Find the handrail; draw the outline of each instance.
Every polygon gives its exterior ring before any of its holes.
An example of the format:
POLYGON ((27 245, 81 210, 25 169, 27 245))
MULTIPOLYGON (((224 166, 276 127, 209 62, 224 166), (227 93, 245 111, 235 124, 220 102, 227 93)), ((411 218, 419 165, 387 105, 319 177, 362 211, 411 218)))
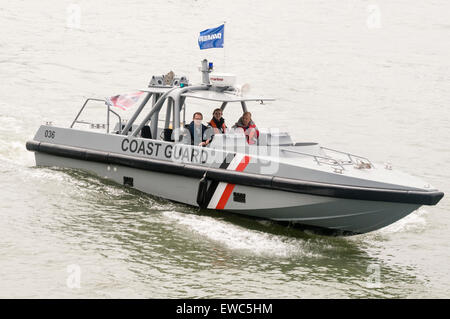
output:
POLYGON ((93 124, 95 123, 84 121, 78 121, 75 123, 86 124, 93 124))
POLYGON ((75 118, 70 127, 70 128, 74 128, 73 127, 80 115, 83 111, 85 107, 90 100, 97 101, 105 102, 106 104, 106 100, 102 99, 90 98, 88 98, 83 105, 75 118))
POLYGON ((298 154, 303 155, 309 156, 314 158, 318 165, 319 164, 320 166, 320 163, 331 165, 336 165, 340 166, 342 170, 345 170, 344 166, 336 160, 332 158, 315 155, 301 152, 296 151, 287 149, 281 148, 282 151, 294 153, 298 154), (333 164, 319 161, 318 158, 333 162, 333 164))
POLYGON ((107 103, 105 99, 92 98, 88 98, 84 103, 75 118, 70 126, 72 129, 75 124, 76 123, 89 124, 91 123, 83 121, 78 121, 78 119, 81 114, 84 110, 88 102, 91 101, 105 102, 107 106, 107 123, 106 125, 107 129, 107 133, 109 133, 109 114, 110 112, 117 116, 120 124, 121 122, 121 118, 119 114, 114 111, 110 109, 110 105, 107 103))
MULTIPOLYGON (((112 113, 118 117, 119 127, 119 131, 120 129, 120 123, 122 123, 122 121, 120 115, 114 111, 110 109, 110 107, 108 104, 108 111, 112 113)), ((108 132, 106 133, 109 133, 109 118, 108 121, 108 132)))
POLYGON ((348 156, 351 164, 358 164, 354 162, 352 158, 353 157, 365 160, 373 167, 375 167, 371 161, 367 158, 362 156, 357 155, 346 152, 341 151, 321 146, 320 148, 326 150, 327 150, 338 153, 343 154, 348 156))

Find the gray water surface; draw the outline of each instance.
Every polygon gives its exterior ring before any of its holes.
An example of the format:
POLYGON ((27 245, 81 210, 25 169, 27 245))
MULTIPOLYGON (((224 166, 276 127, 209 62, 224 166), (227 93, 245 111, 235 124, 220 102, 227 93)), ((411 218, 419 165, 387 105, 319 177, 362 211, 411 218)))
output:
MULTIPOLYGON (((159 1, 1 1, 0 17, 0 297, 56 298, 172 298, 185 297, 306 298, 411 298, 450 297, 450 200, 450 89, 449 2, 442 0, 412 3, 406 0, 384 1, 347 0, 343 1, 159 1), (239 83, 250 83, 253 92, 279 98, 276 103, 248 104, 259 127, 279 127, 290 132, 297 142, 311 142, 363 155, 376 162, 391 162, 394 168, 422 178, 447 194, 438 206, 422 208, 391 226, 372 233, 350 237, 327 237, 271 223, 215 212, 210 213, 146 195, 75 170, 35 167, 34 156, 25 150, 25 143, 45 121, 68 127, 87 96, 101 98, 145 87, 153 74, 164 74, 171 70, 180 75, 187 74, 192 82, 200 82, 199 61, 205 57, 215 62, 216 69, 237 74, 239 83), (225 49, 199 50, 196 42, 199 31, 218 25, 225 22, 225 49), (79 276, 79 287, 73 285, 74 268, 79 276)), ((229 108, 223 116, 231 123, 237 119, 240 110, 229 108)), ((215 105, 190 105, 192 111, 199 109, 209 115, 215 105)), ((104 110, 93 108, 99 122, 103 121, 104 110)))

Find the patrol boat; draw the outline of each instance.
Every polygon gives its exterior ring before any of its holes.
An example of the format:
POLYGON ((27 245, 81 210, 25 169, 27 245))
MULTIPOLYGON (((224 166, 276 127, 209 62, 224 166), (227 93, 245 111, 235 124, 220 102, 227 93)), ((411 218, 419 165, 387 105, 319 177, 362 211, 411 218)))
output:
POLYGON ((420 179, 400 172, 388 165, 376 164, 364 157, 322 146, 317 143, 294 142, 288 133, 273 129, 261 130, 256 143, 250 146, 243 131, 229 130, 224 134, 216 134, 206 147, 192 145, 186 137, 185 120, 186 100, 199 100, 214 102, 223 110, 231 105, 241 107, 244 113, 248 110, 247 103, 253 101, 262 103, 274 99, 243 94, 243 87, 236 86, 235 77, 229 74, 215 74, 212 63, 204 59, 201 66, 202 84, 190 85, 186 77, 174 77, 173 73, 165 76, 153 76, 148 87, 140 90, 143 99, 129 120, 123 121, 118 113, 113 110, 107 100, 88 98, 69 127, 57 127, 50 124, 40 126, 34 138, 26 143, 26 149, 35 152, 36 165, 81 169, 155 196, 217 212, 226 211, 264 219, 299 224, 303 226, 329 230, 337 234, 361 234, 379 229, 397 221, 424 205, 436 205, 444 194, 420 179), (91 102, 105 102, 106 123, 99 125, 79 120, 80 115, 91 102), (160 112, 165 107, 164 125, 158 126, 160 112))

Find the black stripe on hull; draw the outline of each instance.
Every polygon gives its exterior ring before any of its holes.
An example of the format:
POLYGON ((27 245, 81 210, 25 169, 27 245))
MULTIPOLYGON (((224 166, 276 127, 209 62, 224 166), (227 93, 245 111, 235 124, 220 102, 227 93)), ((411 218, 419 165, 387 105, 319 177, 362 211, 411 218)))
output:
POLYGON ((25 144, 29 151, 41 152, 57 156, 65 157, 87 161, 91 161, 125 166, 138 169, 155 171, 200 179, 206 175, 207 179, 212 181, 229 183, 297 193, 321 196, 361 200, 392 202, 426 205, 436 205, 444 195, 444 192, 434 191, 401 190, 378 188, 362 187, 314 182, 288 178, 232 171, 220 168, 211 168, 188 164, 177 163, 154 159, 141 158, 132 156, 67 146, 34 141, 29 141, 25 144))
MULTIPOLYGON (((213 196, 220 182, 221 181, 216 180, 212 180, 211 183, 208 188, 206 196, 206 205, 204 206, 208 207, 213 196)), ((226 170, 236 155, 235 153, 229 153, 221 164, 219 168, 222 169, 226 170)))

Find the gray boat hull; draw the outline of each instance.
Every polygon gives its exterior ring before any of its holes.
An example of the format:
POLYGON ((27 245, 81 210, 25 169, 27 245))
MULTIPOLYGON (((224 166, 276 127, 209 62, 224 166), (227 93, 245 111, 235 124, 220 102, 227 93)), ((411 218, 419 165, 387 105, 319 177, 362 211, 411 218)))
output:
MULTIPOLYGON (((249 216, 284 222, 292 222, 307 226, 318 227, 345 233, 366 233, 386 226, 406 216, 421 206, 417 204, 399 203, 359 200, 302 194, 242 185, 234 185, 232 190, 233 194, 245 194, 245 203, 242 203, 242 199, 231 195, 226 204, 226 211, 249 216)), ((199 179, 153 171, 147 171, 120 165, 112 165, 52 155, 40 152, 35 152, 36 165, 40 166, 59 167, 79 169, 92 173, 100 177, 122 184, 128 185, 145 193, 193 206, 198 206, 197 201, 199 179)), ((215 210, 211 204, 208 209, 215 210)), ((218 214, 222 210, 216 210, 218 214)))

